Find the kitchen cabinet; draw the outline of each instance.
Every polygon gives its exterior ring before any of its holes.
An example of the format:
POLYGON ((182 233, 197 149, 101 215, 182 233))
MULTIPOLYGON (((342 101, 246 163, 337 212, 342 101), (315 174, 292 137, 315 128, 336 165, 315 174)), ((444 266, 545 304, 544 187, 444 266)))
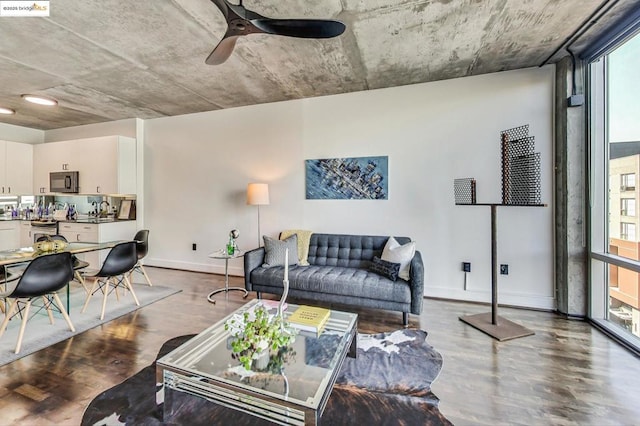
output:
MULTIPOLYGON (((99 242, 99 235, 98 224, 72 223, 58 223, 58 233, 66 238, 70 242, 99 242)), ((99 252, 96 251, 77 255, 77 257, 90 263, 89 268, 98 270, 101 264, 99 260, 99 252)))
POLYGON ((62 170, 62 165, 65 159, 66 151, 64 146, 59 146, 55 143, 47 143, 34 146, 33 159, 33 191, 34 195, 50 193, 49 188, 49 172, 56 171, 62 170))
MULTIPOLYGON (((133 239, 136 232, 136 221, 116 221, 112 222, 94 223, 62 222, 58 223, 58 233, 63 236, 70 242, 90 242, 129 241, 133 239)), ((80 258, 90 263, 89 269, 99 270, 110 250, 101 250, 77 255, 80 258)))
POLYGON ((9 250, 18 248, 20 245, 20 221, 15 220, 11 221, 7 220, 5 221, 0 221, 0 250, 9 250))
POLYGON ((135 194, 137 189, 136 182, 136 139, 120 136, 101 137, 73 140, 36 145, 34 149, 34 190, 35 194, 49 193, 49 173, 56 171, 79 171, 79 194, 135 194))
POLYGON ((34 241, 33 234, 33 230, 30 221, 20 221, 20 242, 19 247, 28 247, 32 246, 34 241))
POLYGON ((6 141, 0 141, 0 195, 26 195, 32 193, 33 181, 33 145, 6 141))

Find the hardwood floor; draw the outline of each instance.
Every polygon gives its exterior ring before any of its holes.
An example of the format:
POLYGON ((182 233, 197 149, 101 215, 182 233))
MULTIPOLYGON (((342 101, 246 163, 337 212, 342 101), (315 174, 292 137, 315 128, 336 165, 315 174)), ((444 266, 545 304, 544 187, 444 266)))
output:
MULTIPOLYGON (((443 372, 433 385, 433 391, 441 400, 440 409, 455 425, 548 425, 631 425, 640 423, 640 360, 585 322, 567 320, 551 313, 502 308, 502 315, 535 331, 533 336, 500 343, 458 320, 458 316, 488 311, 488 306, 426 299, 421 317, 411 316, 410 327, 421 328, 429 332, 427 341, 444 356, 443 372)), ((78 425, 87 404, 102 391, 122 381, 153 361, 162 343, 172 337, 199 332, 246 302, 237 291, 219 297, 215 305, 207 302, 206 296, 211 290, 224 286, 222 276, 147 267, 154 285, 179 287, 182 292, 0 368, 0 425, 78 425)), ((359 332, 379 332, 401 328, 401 314, 359 309, 359 332)), ((242 278, 231 276, 231 285, 243 286, 242 278)), ((136 285, 144 285, 142 276, 137 276, 136 285)))

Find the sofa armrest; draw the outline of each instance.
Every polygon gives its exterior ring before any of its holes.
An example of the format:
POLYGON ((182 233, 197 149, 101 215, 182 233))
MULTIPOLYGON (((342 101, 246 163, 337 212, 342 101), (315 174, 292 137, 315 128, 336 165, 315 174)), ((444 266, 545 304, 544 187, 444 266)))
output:
POLYGON ((248 291, 252 291, 252 284, 250 280, 252 271, 264 263, 265 251, 264 247, 259 247, 261 248, 254 249, 245 253, 244 258, 244 271, 245 289, 248 291))
POLYGON ((420 251, 416 251, 410 265, 410 276, 411 298, 411 313, 418 315, 422 313, 424 293, 424 267, 420 251))

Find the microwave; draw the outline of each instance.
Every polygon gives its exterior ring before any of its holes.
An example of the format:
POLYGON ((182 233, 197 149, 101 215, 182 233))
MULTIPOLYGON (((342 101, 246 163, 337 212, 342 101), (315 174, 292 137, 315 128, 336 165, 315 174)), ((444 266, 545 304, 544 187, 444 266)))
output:
POLYGON ((50 192, 65 193, 79 193, 79 171, 63 171, 61 172, 50 172, 50 192))

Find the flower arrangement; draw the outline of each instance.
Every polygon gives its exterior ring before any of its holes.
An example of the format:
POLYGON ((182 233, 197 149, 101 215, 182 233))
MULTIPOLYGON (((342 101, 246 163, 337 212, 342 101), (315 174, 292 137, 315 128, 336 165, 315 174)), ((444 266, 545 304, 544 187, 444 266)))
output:
POLYGON ((225 323, 225 330, 229 331, 233 338, 230 343, 234 355, 245 368, 250 371, 252 363, 262 355, 278 351, 282 348, 289 346, 295 339, 296 330, 284 323, 279 315, 270 315, 265 307, 258 304, 255 308, 248 310, 241 315, 235 315, 225 323))

